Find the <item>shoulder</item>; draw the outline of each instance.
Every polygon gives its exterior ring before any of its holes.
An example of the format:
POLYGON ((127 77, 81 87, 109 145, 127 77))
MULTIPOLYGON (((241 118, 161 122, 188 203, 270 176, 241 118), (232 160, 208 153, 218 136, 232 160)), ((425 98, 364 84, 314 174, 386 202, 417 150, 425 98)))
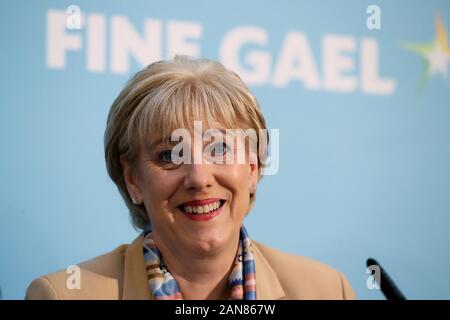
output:
POLYGON ((125 251, 129 245, 122 245, 110 252, 79 264, 70 266, 66 269, 43 276, 36 279, 31 282, 27 289, 25 299, 32 299, 118 299, 122 290, 121 286, 123 275, 125 251))
POLYGON ((321 262, 306 257, 290 254, 270 247, 258 242, 253 241, 254 246, 263 256, 274 271, 286 295, 286 299, 355 299, 355 294, 351 286, 345 276, 339 271, 321 262))

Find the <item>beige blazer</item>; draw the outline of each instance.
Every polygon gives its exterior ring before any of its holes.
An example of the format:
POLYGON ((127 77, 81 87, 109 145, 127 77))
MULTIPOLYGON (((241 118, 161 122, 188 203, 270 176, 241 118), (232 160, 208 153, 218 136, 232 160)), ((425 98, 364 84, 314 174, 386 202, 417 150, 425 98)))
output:
MULTIPOLYGON (((64 270, 35 279, 29 286, 26 293, 26 299, 104 299, 108 300, 127 299, 151 299, 144 262, 143 251, 143 236, 140 236, 129 245, 122 245, 111 252, 79 265, 81 273, 80 288, 69 289, 66 284, 68 279, 71 275, 64 270)), ((291 255, 274 249, 253 241, 257 286, 257 298, 269 300, 286 299, 354 299, 355 295, 349 283, 343 274, 325 264, 303 257, 291 255)))

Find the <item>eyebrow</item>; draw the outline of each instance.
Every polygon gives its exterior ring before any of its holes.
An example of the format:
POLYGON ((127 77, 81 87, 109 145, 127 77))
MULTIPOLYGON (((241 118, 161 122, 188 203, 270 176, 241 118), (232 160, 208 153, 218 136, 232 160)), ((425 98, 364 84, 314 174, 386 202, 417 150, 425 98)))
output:
POLYGON ((156 148, 160 146, 161 145, 168 145, 177 143, 177 141, 172 141, 165 138, 163 139, 161 139, 152 143, 145 143, 145 149, 147 150, 151 150, 156 148))
MULTIPOLYGON (((171 136, 163 138, 162 138, 152 143, 146 144, 146 148, 147 150, 151 150, 159 146, 160 145, 172 145, 176 144, 180 142, 180 140, 171 140, 171 136)), ((230 129, 217 128, 210 128, 206 130, 212 129, 220 131, 225 137, 226 135, 226 130, 230 130, 230 129)), ((214 139, 212 139, 208 141, 203 141, 203 144, 209 143, 214 139)), ((202 135, 202 137, 204 133, 203 131, 202 135)), ((234 130, 235 129, 231 129, 232 130, 234 130)))

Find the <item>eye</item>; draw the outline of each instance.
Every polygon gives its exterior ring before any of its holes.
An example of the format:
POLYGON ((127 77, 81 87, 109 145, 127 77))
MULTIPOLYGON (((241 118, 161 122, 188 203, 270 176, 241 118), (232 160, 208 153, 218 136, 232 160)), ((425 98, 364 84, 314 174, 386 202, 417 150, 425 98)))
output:
POLYGON ((168 162, 166 163, 172 162, 172 158, 171 153, 172 155, 172 150, 163 150, 165 151, 161 151, 158 155, 158 161, 163 162, 168 162))
POLYGON ((218 143, 214 144, 212 149, 211 152, 211 156, 216 157, 225 155, 230 149, 230 148, 226 143, 222 142, 223 143, 218 143))

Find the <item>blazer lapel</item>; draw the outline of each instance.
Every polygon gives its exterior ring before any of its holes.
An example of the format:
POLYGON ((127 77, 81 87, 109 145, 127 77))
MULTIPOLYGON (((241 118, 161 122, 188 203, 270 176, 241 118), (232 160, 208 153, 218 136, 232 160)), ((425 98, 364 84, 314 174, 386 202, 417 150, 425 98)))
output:
POLYGON ((133 241, 127 249, 125 254, 123 291, 122 300, 148 300, 152 298, 148 287, 148 280, 144 261, 143 250, 143 234, 133 241))
POLYGON ((275 272, 259 249, 257 243, 254 241, 252 241, 252 246, 254 255, 255 263, 256 280, 257 300, 276 300, 285 299, 286 295, 275 272))

